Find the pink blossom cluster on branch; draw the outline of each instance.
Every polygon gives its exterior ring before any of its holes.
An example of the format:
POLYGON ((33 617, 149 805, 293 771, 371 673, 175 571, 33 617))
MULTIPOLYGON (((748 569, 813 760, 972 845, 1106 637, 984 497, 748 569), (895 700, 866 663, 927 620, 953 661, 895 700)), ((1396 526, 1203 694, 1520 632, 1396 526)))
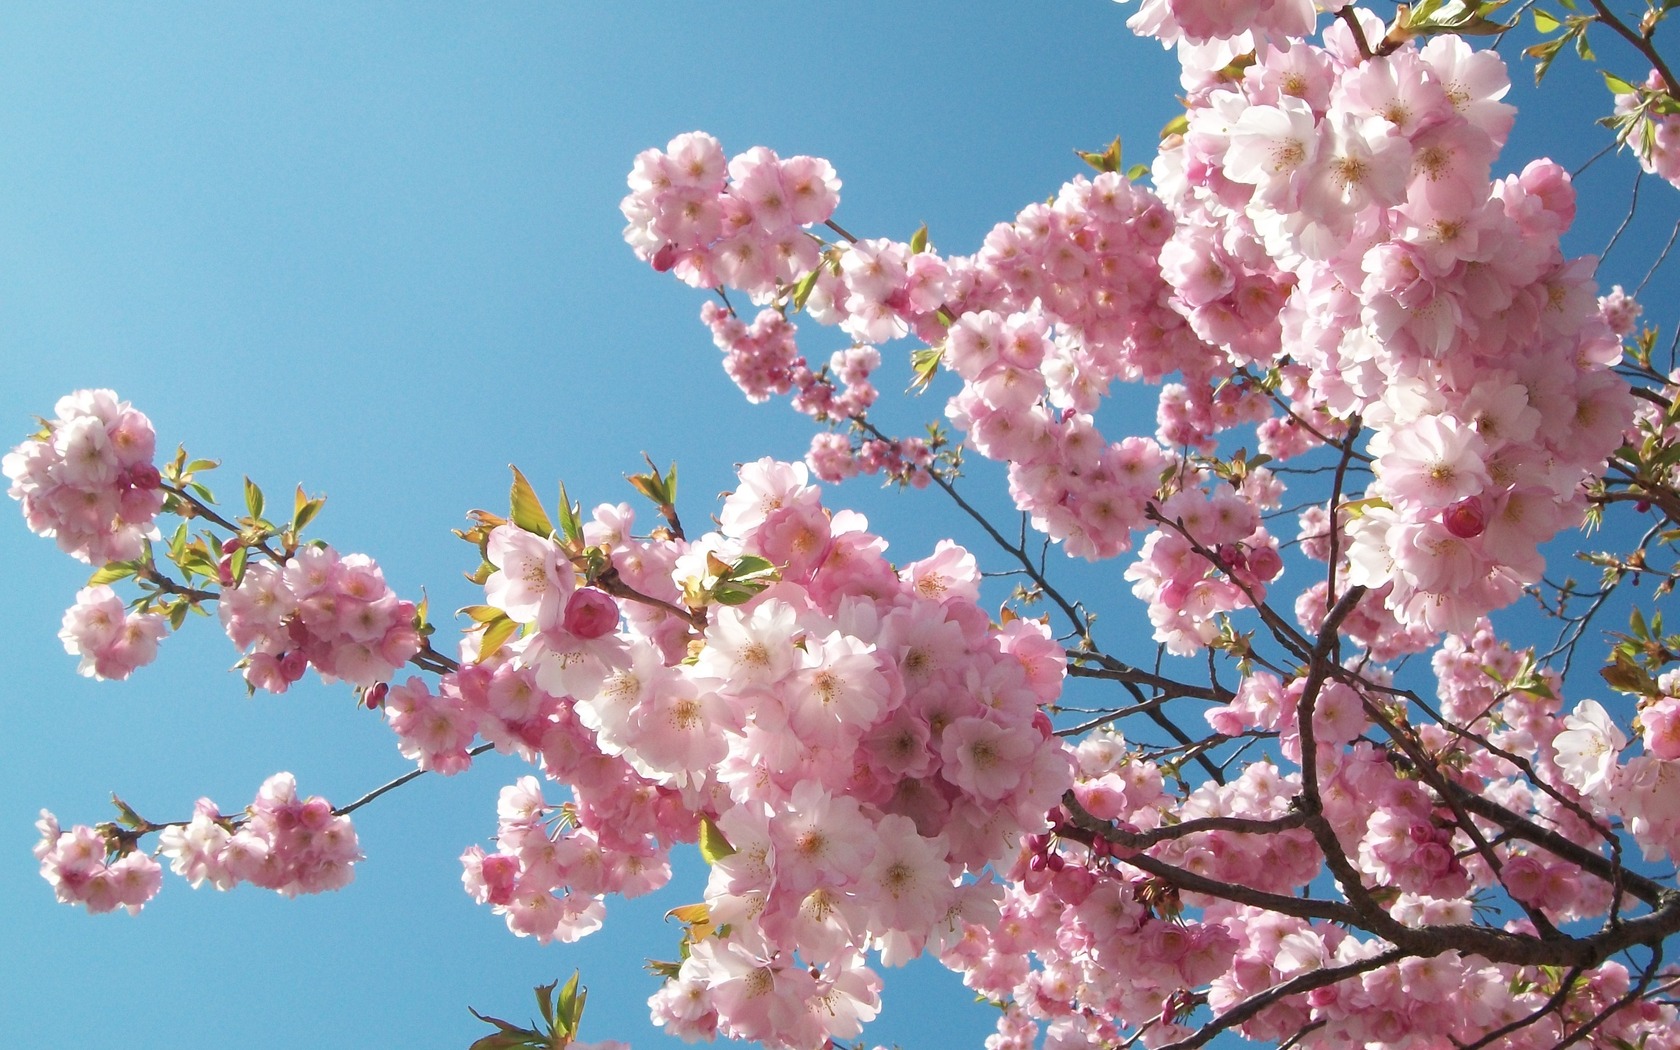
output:
POLYGON ((995 894, 990 866, 1009 861, 1015 835, 1044 829, 1043 815, 1068 786, 1068 766, 1040 708, 1059 694, 1063 657, 1039 624, 1022 619, 1000 630, 977 608, 978 570, 972 555, 950 544, 896 571, 881 557, 886 544, 855 513, 828 514, 802 465, 762 461, 742 467, 740 487, 723 503, 720 531, 695 539, 633 540, 627 508, 601 506, 584 534, 637 594, 621 632, 581 639, 562 614, 581 593, 561 545, 506 524, 488 535, 486 602, 525 626, 493 674, 529 673, 553 713, 539 744, 546 773, 574 785, 579 802, 555 825, 533 779, 503 793, 497 853, 464 856, 468 891, 502 911, 514 932, 569 940, 599 923, 598 895, 645 892, 669 877, 663 855, 646 844, 693 839, 698 816, 728 845, 715 862, 704 902, 710 926, 730 931, 698 940, 653 1002, 657 1021, 688 1037, 720 1033, 773 1046, 806 1047, 853 1035, 877 1009, 879 980, 864 962, 872 946, 892 965, 916 956, 930 940, 954 935, 959 916, 982 918, 995 894), (739 603, 713 606, 703 630, 679 617, 686 593, 717 588, 730 567, 754 556, 782 565, 778 581, 739 603), (625 843, 625 805, 602 803, 607 791, 631 792, 657 821, 643 843, 625 843))
POLYGON ((25 519, 33 532, 56 540, 61 550, 94 566, 138 557, 145 539, 157 536, 152 524, 164 501, 159 472, 154 465, 156 435, 148 419, 109 390, 83 390, 59 399, 53 420, 44 420, 41 431, 0 459, 0 468, 11 482, 8 495, 22 502, 25 519))
POLYGON ((218 609, 227 635, 245 655, 241 662, 249 686, 281 694, 312 665, 326 681, 343 680, 365 688, 385 681, 421 649, 421 640, 414 626, 415 604, 398 598, 387 585, 377 564, 364 554, 341 556, 330 547, 309 545, 298 550, 283 565, 258 561, 247 566, 242 578, 224 587, 218 609))
POLYGON ((354 864, 362 858, 352 823, 318 795, 300 800, 292 774, 279 772, 265 781, 253 803, 239 817, 225 817, 209 799, 200 799, 190 820, 161 826, 150 825, 126 810, 123 825, 76 826, 65 832, 51 813, 44 811, 37 825, 42 837, 35 851, 43 875, 63 903, 80 903, 95 913, 121 906, 136 914, 161 889, 161 866, 151 855, 134 847, 140 835, 159 832, 158 854, 170 859, 171 869, 196 888, 207 881, 221 891, 245 881, 290 896, 338 889, 352 881, 354 864))

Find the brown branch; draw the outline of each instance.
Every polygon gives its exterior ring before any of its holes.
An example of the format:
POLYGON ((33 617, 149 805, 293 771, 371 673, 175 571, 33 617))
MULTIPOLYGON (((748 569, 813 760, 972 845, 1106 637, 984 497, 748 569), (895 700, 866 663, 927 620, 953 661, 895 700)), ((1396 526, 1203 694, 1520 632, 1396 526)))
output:
MULTIPOLYGON (((333 809, 334 816, 345 816, 370 803, 385 794, 410 782, 427 773, 426 769, 416 768, 376 788, 354 801, 344 806, 333 809)), ((476 757, 494 748, 493 743, 483 743, 467 751, 468 757, 476 757)))
POLYGON ((1400 949, 1392 949, 1375 956, 1339 966, 1310 971, 1249 997, 1215 1018, 1188 1038, 1162 1046, 1156 1050, 1194 1050, 1205 1045, 1221 1032, 1250 1020, 1265 1008, 1287 997, 1338 983, 1343 980, 1396 962, 1411 954, 1400 949))

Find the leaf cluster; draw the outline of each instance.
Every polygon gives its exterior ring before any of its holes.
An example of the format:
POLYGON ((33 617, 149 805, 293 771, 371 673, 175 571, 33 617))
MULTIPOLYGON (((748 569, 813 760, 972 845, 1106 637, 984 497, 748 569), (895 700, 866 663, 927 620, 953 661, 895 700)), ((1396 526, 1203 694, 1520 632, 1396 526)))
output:
POLYGON ((468 1050, 564 1050, 575 1039, 587 996, 587 990, 579 985, 579 974, 575 972, 562 989, 557 981, 536 987, 534 991, 539 1009, 538 1018, 527 1027, 519 1026, 500 1018, 484 1015, 469 1006, 472 1016, 498 1029, 472 1043, 468 1050))

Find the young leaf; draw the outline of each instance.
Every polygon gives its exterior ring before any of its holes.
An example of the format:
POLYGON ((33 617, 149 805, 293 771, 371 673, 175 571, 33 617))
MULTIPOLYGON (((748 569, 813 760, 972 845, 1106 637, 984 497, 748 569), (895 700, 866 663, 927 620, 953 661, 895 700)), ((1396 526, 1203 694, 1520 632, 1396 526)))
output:
POLYGON ((559 496, 560 534, 569 545, 575 546, 582 543, 582 529, 580 517, 580 507, 571 501, 563 482, 561 482, 559 496))
POLYGON ((1608 88, 1613 94, 1622 95, 1634 94, 1638 91, 1635 86, 1607 71, 1600 70, 1608 88))
POLYGON ((555 530, 546 512, 527 479, 515 466, 509 465, 514 477, 510 493, 510 518, 515 525, 523 530, 545 538, 554 534, 555 530))
POLYGON ((504 614, 500 619, 489 621, 484 630, 479 646, 478 661, 482 662, 487 660, 492 656, 513 636, 519 625, 504 614))
POLYGON ((261 519, 264 506, 264 497, 260 487, 247 475, 244 479, 244 492, 247 509, 252 519, 261 519))
POLYGON ((817 282, 821 267, 819 266, 808 273, 795 285, 792 302, 795 310, 803 310, 817 282))
POLYGON ((111 583, 126 578, 134 576, 138 570, 138 565, 134 562, 113 562, 97 570, 89 577, 87 586, 95 586, 111 583))
POLYGON ((737 852, 709 817, 703 817, 700 828, 699 845, 702 858, 710 865, 737 852))

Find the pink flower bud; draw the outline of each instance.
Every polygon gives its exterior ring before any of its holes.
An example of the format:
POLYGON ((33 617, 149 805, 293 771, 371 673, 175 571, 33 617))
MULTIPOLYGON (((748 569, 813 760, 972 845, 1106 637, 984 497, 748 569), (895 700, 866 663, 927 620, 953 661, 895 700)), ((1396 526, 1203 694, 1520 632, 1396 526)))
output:
POLYGON ((380 682, 367 689, 364 694, 364 705, 371 710, 376 709, 382 705, 389 691, 388 683, 380 682))
POLYGON ((162 481, 161 475, 155 465, 148 463, 134 465, 125 472, 122 480, 131 488, 146 490, 152 490, 161 487, 162 481))
POLYGON ((486 887, 488 902, 493 905, 507 905, 512 901, 519 867, 519 861, 516 855, 499 854, 484 856, 481 867, 483 880, 486 887))
POLYGON ((675 245, 667 243, 655 252, 650 260, 652 268, 661 273, 668 272, 678 260, 679 251, 675 245))
POLYGON ((280 660, 280 670, 282 675, 288 683, 296 682, 303 676, 308 666, 307 658, 302 651, 294 649, 284 654, 280 660))
POLYGON ((1442 512, 1441 522, 1453 536, 1463 539, 1473 538, 1483 533, 1486 526, 1486 514, 1480 497, 1473 495, 1457 501, 1442 512))
POLYGON ((218 562, 217 569, 218 578, 223 587, 230 587, 234 585, 234 576, 232 566, 232 560, 230 556, 225 556, 218 562))
POLYGON ((574 593, 568 602, 563 619, 563 626, 566 631, 582 639, 600 638, 616 629, 619 621, 619 611, 616 601, 608 595, 592 588, 581 588, 574 593))
POLYGON ((243 541, 237 536, 226 539, 221 545, 221 552, 226 555, 230 555, 236 552, 243 547, 243 541))
POLYGON ((1283 568, 1282 558, 1274 548, 1267 546, 1251 548, 1247 556, 1249 572, 1255 580, 1264 583, 1275 579, 1283 568))

